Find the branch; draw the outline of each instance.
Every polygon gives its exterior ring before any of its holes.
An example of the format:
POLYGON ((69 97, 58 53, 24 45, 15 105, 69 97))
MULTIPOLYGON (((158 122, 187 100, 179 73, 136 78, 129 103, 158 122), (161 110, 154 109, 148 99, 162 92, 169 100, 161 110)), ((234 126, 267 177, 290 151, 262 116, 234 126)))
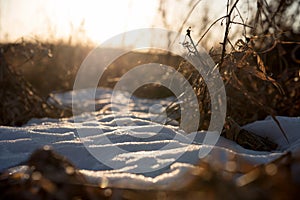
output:
POLYGON ((177 35, 176 36, 174 40, 171 44, 172 44, 174 43, 176 38, 178 38, 178 37, 182 31, 185 26, 186 23, 190 16, 193 12, 194 10, 201 1, 202 0, 198 0, 191 9, 187 15, 180 28, 177 35))
POLYGON ((238 25, 243 25, 241 26, 247 27, 252 29, 255 28, 251 26, 243 23, 232 21, 230 21, 230 23, 238 25))
POLYGON ((221 17, 214 21, 208 28, 200 38, 197 42, 196 45, 197 47, 200 42, 205 36, 214 25, 219 21, 227 17, 228 16, 225 16, 221 17))
POLYGON ((236 0, 226 17, 227 18, 226 23, 226 27, 224 36, 222 45, 223 45, 222 53, 221 58, 220 64, 221 66, 224 60, 226 49, 226 45, 229 32, 229 30, 231 22, 230 18, 232 13, 236 6, 239 1, 240 0, 236 0))

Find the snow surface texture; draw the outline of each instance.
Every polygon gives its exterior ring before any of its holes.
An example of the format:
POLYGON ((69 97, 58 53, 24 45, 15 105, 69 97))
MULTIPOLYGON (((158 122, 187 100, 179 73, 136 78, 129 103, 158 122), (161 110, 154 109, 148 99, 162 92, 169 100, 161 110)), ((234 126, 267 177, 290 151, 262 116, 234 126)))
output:
MULTIPOLYGON (((186 134, 175 125, 160 125, 157 121, 163 120, 158 117, 157 113, 161 111, 173 98, 168 98, 160 100, 139 99, 134 97, 130 105, 130 113, 119 113, 114 115, 109 109, 105 112, 88 112, 71 118, 53 119, 48 118, 31 120, 22 127, 16 127, 0 126, 0 172, 10 167, 12 172, 24 169, 21 164, 36 149, 45 145, 51 145, 55 151, 65 156, 75 164, 91 183, 105 182, 116 187, 150 188, 163 187, 177 180, 182 180, 182 176, 199 162, 198 154, 200 149, 209 147, 202 143, 206 132, 199 132, 186 134), (91 150, 105 152, 101 159, 107 164, 104 164, 91 155, 83 143, 91 150), (122 153, 118 154, 114 153, 115 148, 121 149, 122 153), (79 138, 78 130, 82 133, 79 138)), ((290 142, 288 143, 271 117, 244 126, 244 128, 264 137, 268 137, 279 145, 278 150, 273 152, 259 152, 245 149, 231 141, 221 137, 205 160, 213 165, 218 165, 226 168, 226 162, 234 158, 237 163, 237 171, 243 172, 250 166, 270 162, 290 150, 293 154, 300 154, 300 118, 283 117, 277 116, 278 120, 285 131, 290 142)), ((86 96, 90 90, 81 90, 81 91, 56 94, 54 98, 63 106, 72 106, 72 95, 86 96)), ((107 89, 97 89, 96 96, 96 108, 109 106, 112 91, 107 89)), ((76 108, 81 109, 90 105, 93 100, 82 99, 75 103, 76 108)), ((300 167, 295 166, 293 170, 294 175, 298 180, 300 173, 300 167)), ((118 105, 122 111, 122 104, 118 105)))

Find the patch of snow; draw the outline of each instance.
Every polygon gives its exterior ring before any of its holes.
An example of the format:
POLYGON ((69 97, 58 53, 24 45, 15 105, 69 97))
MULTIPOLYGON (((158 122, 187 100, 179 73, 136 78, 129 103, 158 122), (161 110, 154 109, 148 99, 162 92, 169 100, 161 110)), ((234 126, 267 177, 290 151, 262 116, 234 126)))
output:
MULTIPOLYGON (((100 112, 86 112, 74 117, 58 119, 45 118, 41 119, 32 119, 22 127, 16 127, 0 126, 0 171, 10 168, 11 172, 26 170, 23 165, 13 168, 26 160, 34 150, 45 145, 51 145, 56 152, 65 156, 75 164, 91 183, 102 183, 107 182, 107 184, 122 187, 148 188, 164 187, 179 180, 182 175, 199 163, 198 151, 211 147, 202 143, 206 133, 202 131, 187 134, 175 125, 161 125, 154 120, 158 115, 156 108, 160 110, 174 99, 170 98, 157 100, 141 99, 134 97, 128 114, 108 112, 104 114, 100 112), (91 151, 99 152, 108 163, 102 163, 90 154, 84 145, 88 146, 91 151), (119 148, 121 153, 115 153, 114 148, 119 148), (113 169, 109 166, 119 166, 113 169)), ((214 165, 223 165, 234 156, 237 163, 237 170, 241 172, 245 171, 245 165, 249 164, 254 165, 270 162, 282 155, 287 151, 294 153, 300 152, 300 117, 286 117, 276 116, 288 138, 288 144, 277 125, 271 118, 245 125, 244 128, 264 137, 267 137, 279 145, 279 150, 272 152, 259 152, 246 149, 229 140, 221 137, 205 160, 214 165)), ((72 107, 72 95, 78 95, 82 97, 75 103, 78 109, 89 106, 93 99, 83 99, 90 94, 89 90, 82 90, 55 94, 56 101, 63 106, 72 107)), ((102 107, 109 104, 112 92, 108 89, 97 89, 96 96, 96 107, 102 107)), ((300 166, 293 166, 293 173, 299 173, 300 166)))

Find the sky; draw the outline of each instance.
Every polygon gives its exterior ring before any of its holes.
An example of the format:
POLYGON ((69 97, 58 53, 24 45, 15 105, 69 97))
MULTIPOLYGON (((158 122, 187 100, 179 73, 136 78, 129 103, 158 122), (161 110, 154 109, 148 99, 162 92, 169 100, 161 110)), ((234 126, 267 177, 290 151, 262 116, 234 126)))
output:
POLYGON ((80 37, 80 34, 84 34, 96 42, 102 41, 109 37, 113 34, 117 34, 131 29, 147 27, 151 25, 154 19, 158 4, 157 0, 146 1, 142 0, 113 0, 99 1, 85 0, 86 1, 55 0, 0 0, 1 11, 0 30, 1 41, 8 39, 13 41, 21 37, 37 37, 45 39, 65 37, 75 33, 80 37), (80 27, 85 29, 80 31, 80 27))
MULTIPOLYGON (((85 40, 100 43, 116 35, 133 29, 155 27, 162 28, 166 28, 173 31, 179 31, 187 15, 191 8, 198 0, 0 0, 0 42, 7 41, 13 42, 18 40, 22 37, 26 39, 32 38, 36 39, 49 41, 62 38, 68 40, 72 34, 72 40, 85 40), (162 14, 158 9, 163 6, 167 11, 166 21, 163 20, 162 14)), ((226 0, 201 0, 194 11, 189 17, 181 33, 184 34, 187 27, 192 26, 193 34, 200 38, 200 36, 213 21, 226 14, 226 0), (203 16, 207 14, 208 20, 203 23, 203 16)), ((243 0, 239 2, 239 8, 247 23, 251 17, 249 13, 249 7, 256 7, 255 1, 243 0)), ((221 22, 216 24, 210 32, 212 41, 211 44, 222 41, 224 30, 224 26, 221 27, 221 22)))
MULTIPOLYGON (((141 28, 157 27, 170 29, 174 31, 178 31, 191 5, 195 4, 198 0, 164 0, 164 6, 167 10, 167 25, 163 22, 161 13, 158 11, 161 1, 157 0, 83 0, 0 0, 0 41, 16 41, 22 37, 27 38, 38 38, 44 40, 50 40, 54 38, 68 38, 70 34, 75 38, 88 38, 97 43, 103 42, 114 35, 130 30, 141 28)), ((225 9, 226 1, 222 0, 202 0, 193 14, 189 18, 196 21, 203 9, 209 6, 214 8, 215 14, 209 13, 213 20, 222 14, 221 11, 225 9)), ((187 22, 187 28, 190 22, 187 22)))

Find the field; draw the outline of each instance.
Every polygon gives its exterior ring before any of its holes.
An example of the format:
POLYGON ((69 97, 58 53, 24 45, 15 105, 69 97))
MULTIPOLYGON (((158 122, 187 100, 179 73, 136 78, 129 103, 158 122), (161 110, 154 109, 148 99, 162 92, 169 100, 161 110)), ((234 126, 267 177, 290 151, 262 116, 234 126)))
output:
MULTIPOLYGON (((267 20, 271 9, 256 11, 265 17, 252 19, 262 27, 254 27, 251 36, 241 36, 233 43, 230 37, 230 26, 239 24, 233 21, 232 11, 237 5, 233 4, 231 10, 227 8, 224 41, 207 51, 216 64, 214 68, 220 72, 226 94, 226 105, 225 122, 218 142, 209 156, 199 159, 197 154, 199 149, 203 148, 203 135, 209 128, 213 110, 207 83, 192 65, 180 56, 164 51, 156 52, 132 51, 118 58, 106 68, 98 83, 96 99, 75 102, 71 101, 74 96, 89 93, 89 88, 82 88, 84 91, 72 91, 78 71, 85 58, 96 46, 92 44, 71 43, 65 40, 59 40, 50 42, 21 39, 15 42, 0 43, 0 111, 0 140, 1 146, 0 161, 1 168, 0 182, 1 198, 18 198, 18 194, 22 194, 25 199, 68 199, 72 198, 87 199, 180 199, 184 198, 195 199, 201 198, 216 199, 295 199, 298 194, 300 171, 299 115, 300 111, 300 34, 297 28, 286 27, 278 16, 284 16, 289 5, 279 4, 271 20, 267 20), (143 85, 133 93, 133 102, 129 104, 129 113, 123 113, 123 103, 112 105, 111 100, 114 87, 125 73, 140 65, 154 62, 170 66, 184 77, 192 87, 198 102, 197 108, 201 117, 196 131, 191 133, 180 126, 182 119, 181 99, 168 88, 154 83, 143 85), (122 163, 120 170, 115 171, 104 164, 96 163, 83 145, 85 141, 92 142, 92 148, 105 149, 115 145, 123 148, 127 151, 110 158, 113 162, 118 161, 122 163), (155 172, 132 173, 129 167, 145 170, 169 161, 181 148, 188 152, 170 165, 155 172), (163 123, 163 131, 156 135, 155 127, 161 125, 161 121, 156 121, 157 114, 149 111, 159 104, 166 106, 163 112, 169 121, 163 123), (144 138, 133 139, 127 135, 126 120, 132 116, 136 123, 129 126, 140 134, 145 134, 144 138), (114 143, 102 143, 99 132, 95 132, 96 127, 104 127, 104 135, 109 135, 114 143), (169 149, 159 150, 168 142, 174 143, 169 149), (72 105, 84 111, 75 114, 72 105), (95 106, 97 110, 83 110, 91 105, 95 106), (84 132, 83 141, 75 130, 84 132), (111 117, 115 108, 117 116, 111 117), (186 142, 195 135, 191 143, 186 142)), ((186 38, 188 42, 187 53, 197 58, 196 41, 187 26, 186 38)), ((106 48, 105 52, 118 51, 118 49, 106 48)), ((120 97, 127 99, 126 90, 120 97)), ((242 26, 245 30, 247 25, 242 22, 242 26)), ((269 5, 261 4, 264 9, 269 5)), ((206 31, 198 42, 205 37, 206 31)), ((191 114, 189 121, 194 119, 191 114)))

